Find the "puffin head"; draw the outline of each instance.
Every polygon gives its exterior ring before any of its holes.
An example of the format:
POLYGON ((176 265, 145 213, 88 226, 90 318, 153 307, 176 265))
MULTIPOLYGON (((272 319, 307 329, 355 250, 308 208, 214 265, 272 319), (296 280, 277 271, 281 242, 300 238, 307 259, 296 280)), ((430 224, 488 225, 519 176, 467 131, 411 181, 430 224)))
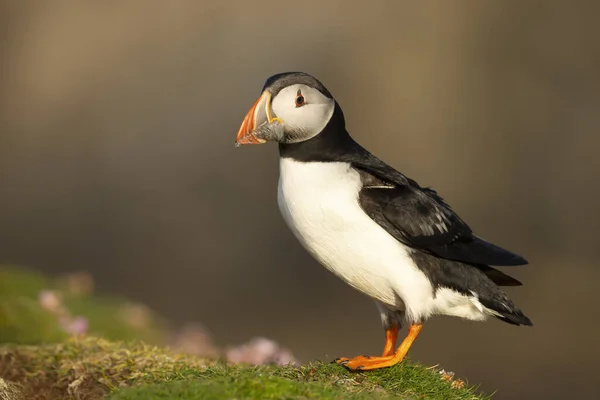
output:
POLYGON ((241 125, 236 138, 236 145, 249 144, 260 144, 271 141, 287 144, 302 142, 311 139, 320 133, 327 125, 337 110, 336 103, 331 94, 320 81, 308 74, 300 72, 288 72, 274 75, 266 80, 260 96, 246 115, 241 125))

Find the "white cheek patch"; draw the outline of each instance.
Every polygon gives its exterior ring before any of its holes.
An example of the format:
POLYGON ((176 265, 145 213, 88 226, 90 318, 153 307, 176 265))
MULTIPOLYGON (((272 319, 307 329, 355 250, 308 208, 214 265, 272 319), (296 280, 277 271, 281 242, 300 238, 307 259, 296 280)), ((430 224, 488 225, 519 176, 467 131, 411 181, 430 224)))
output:
POLYGON ((335 104, 333 100, 325 96, 315 89, 302 85, 292 85, 281 90, 275 97, 272 104, 273 113, 282 120, 286 128, 287 142, 298 142, 307 140, 319 134, 325 127, 331 118, 335 108, 335 104), (298 92, 299 89, 304 97, 306 104, 300 107, 296 107, 295 102, 298 92))
POLYGON ((306 104, 305 106, 298 108, 297 112, 292 112, 282 118, 285 124, 289 126, 291 130, 298 134, 296 142, 310 139, 320 133, 325 127, 329 121, 333 113, 333 108, 325 104, 306 104))

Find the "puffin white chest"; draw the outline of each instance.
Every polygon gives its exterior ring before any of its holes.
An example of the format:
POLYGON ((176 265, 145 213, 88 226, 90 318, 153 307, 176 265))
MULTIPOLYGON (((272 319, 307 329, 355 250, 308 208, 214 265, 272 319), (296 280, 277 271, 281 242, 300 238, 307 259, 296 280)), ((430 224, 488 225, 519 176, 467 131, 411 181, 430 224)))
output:
POLYGON ((403 300, 416 290, 422 289, 431 291, 431 286, 422 273, 417 270, 403 245, 395 239, 369 217, 362 209, 358 201, 358 195, 362 186, 360 176, 348 163, 338 162, 312 162, 304 163, 281 157, 278 196, 279 208, 287 224, 304 247, 322 264, 329 270, 360 291, 389 305, 404 308, 403 300))

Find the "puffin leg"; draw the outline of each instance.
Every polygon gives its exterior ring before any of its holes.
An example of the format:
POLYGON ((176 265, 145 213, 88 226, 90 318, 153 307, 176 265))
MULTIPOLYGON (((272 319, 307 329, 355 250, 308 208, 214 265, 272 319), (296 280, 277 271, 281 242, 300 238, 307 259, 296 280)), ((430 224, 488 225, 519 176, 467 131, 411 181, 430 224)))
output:
MULTIPOLYGON (((408 334, 396 351, 389 355, 385 355, 380 357, 370 357, 360 356, 350 359, 344 358, 340 358, 335 361, 342 365, 343 365, 349 369, 358 371, 378 369, 392 366, 402 361, 406 356, 413 343, 418 336, 422 328, 422 324, 413 324, 409 326, 408 334)), ((384 353, 388 348, 388 343, 387 338, 392 336, 390 331, 390 336, 386 329, 386 345, 384 349, 384 353)))
POLYGON ((398 325, 393 325, 385 330, 386 340, 384 347, 383 354, 382 352, 382 357, 391 356, 394 352, 396 345, 397 338, 399 329, 398 325))

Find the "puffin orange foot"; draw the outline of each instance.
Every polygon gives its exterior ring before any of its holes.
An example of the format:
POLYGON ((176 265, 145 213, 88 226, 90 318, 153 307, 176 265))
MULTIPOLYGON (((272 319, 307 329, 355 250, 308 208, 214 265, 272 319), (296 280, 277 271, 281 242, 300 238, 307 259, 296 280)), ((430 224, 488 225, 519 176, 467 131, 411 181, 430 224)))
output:
POLYGON ((409 327, 409 331, 407 336, 396 351, 392 352, 393 346, 393 342, 395 342, 395 332, 386 333, 386 345, 384 349, 384 355, 379 357, 360 356, 349 359, 344 357, 337 358, 335 362, 342 365, 351 370, 358 371, 373 370, 392 366, 402 361, 406 356, 415 339, 417 338, 422 328, 422 324, 414 324, 409 327))
POLYGON ((378 356, 369 357, 371 356, 358 356, 351 359, 345 358, 340 358, 335 361, 351 370, 357 371, 370 370, 382 368, 387 367, 394 365, 402 360, 402 358, 398 358, 395 354, 391 356, 376 357, 378 356))
POLYGON ((359 356, 352 358, 342 357, 336 358, 334 361, 339 364, 346 366, 349 362, 353 361, 360 362, 365 362, 372 359, 374 357, 368 356, 359 356))

